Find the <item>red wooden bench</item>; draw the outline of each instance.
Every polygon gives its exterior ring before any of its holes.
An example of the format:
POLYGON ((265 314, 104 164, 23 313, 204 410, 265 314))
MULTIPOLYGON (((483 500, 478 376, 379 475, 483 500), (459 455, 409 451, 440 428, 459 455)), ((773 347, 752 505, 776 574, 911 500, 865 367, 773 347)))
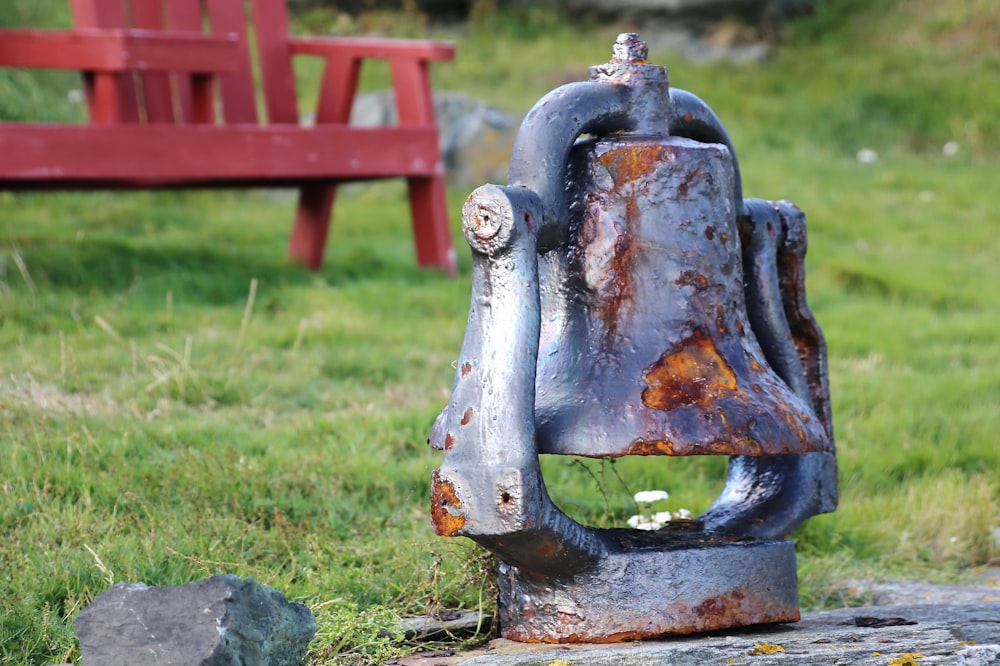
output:
POLYGON ((450 43, 421 40, 289 37, 285 0, 251 0, 252 27, 243 0, 72 0, 74 30, 0 30, 0 66, 81 70, 91 122, 78 124, 0 122, 0 189, 103 189, 289 186, 300 188, 299 206, 290 241, 290 256, 317 270, 321 265, 337 183, 395 177, 407 178, 418 265, 441 267, 454 275, 455 263, 447 219, 442 163, 428 71, 429 61, 452 59, 454 50, 450 43), (394 126, 360 128, 347 124, 364 59, 389 60, 399 120, 394 126), (300 124, 291 57, 302 54, 326 59, 314 126, 300 124), (249 42, 255 43, 265 122, 260 116, 249 42))

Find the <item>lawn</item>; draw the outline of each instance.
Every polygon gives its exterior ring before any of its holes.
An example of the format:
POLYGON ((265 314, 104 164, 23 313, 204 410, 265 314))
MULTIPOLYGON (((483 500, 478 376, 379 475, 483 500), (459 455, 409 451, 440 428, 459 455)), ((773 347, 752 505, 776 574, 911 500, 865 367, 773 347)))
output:
MULTIPOLYGON (((469 304, 469 256, 457 225, 466 190, 453 186, 449 194, 461 273, 457 280, 415 268, 404 187, 392 183, 349 187, 339 200, 325 269, 314 275, 283 256, 295 200, 278 192, 0 194, 0 572, 0 655, 0 664, 79 662, 71 619, 113 581, 172 586, 221 572, 253 577, 314 608, 320 625, 312 663, 376 662, 406 648, 389 631, 396 616, 452 608, 493 609, 490 561, 467 542, 435 538, 429 524, 429 477, 440 457, 425 444, 430 423, 447 401, 469 304)), ((860 603, 835 584, 853 576, 959 581, 1000 555, 1000 221, 993 198, 1000 166, 1000 62, 993 41, 1000 28, 991 0, 898 0, 880 3, 838 0, 787 26, 783 44, 770 60, 754 65, 687 63, 671 53, 651 53, 653 60, 671 65, 672 83, 704 97, 726 124, 738 149, 748 196, 794 199, 809 218, 808 290, 810 305, 827 335, 842 503, 835 513, 811 519, 795 533, 804 608, 860 603), (876 151, 875 162, 858 161, 861 149, 876 151)), ((607 60, 618 25, 569 25, 550 12, 530 8, 483 16, 478 25, 433 29, 458 41, 458 60, 435 69, 435 87, 466 93, 521 114, 552 87, 586 77, 586 66, 607 60)), ((616 462, 545 459, 545 476, 556 502, 581 521, 620 526, 634 510, 632 491, 669 489, 671 508, 705 509, 723 485, 725 458, 627 459, 616 462)), ((35 78, 0 72, 0 118, 78 116, 65 94, 73 77, 35 78)), ((13 3, 22 18, 43 4, 13 3)), ((366 86, 378 87, 386 73, 374 71, 366 86)), ((412 15, 392 24, 413 31, 412 15)), ((316 77, 307 66, 299 74, 306 85, 316 77)), ((315 14, 299 25, 327 26, 315 14)))

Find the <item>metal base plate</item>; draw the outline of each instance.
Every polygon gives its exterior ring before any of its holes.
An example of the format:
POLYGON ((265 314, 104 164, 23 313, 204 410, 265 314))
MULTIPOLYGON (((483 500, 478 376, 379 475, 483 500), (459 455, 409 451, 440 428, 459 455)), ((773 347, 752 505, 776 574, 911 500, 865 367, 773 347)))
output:
POLYGON ((651 543, 650 537, 627 530, 618 530, 610 537, 623 548, 606 556, 589 570, 566 579, 550 578, 500 563, 499 570, 500 603, 499 616, 502 637, 523 642, 569 643, 592 642, 605 643, 694 633, 762 623, 791 622, 799 621, 797 576, 793 543, 786 541, 724 541, 707 537, 668 543, 651 543))

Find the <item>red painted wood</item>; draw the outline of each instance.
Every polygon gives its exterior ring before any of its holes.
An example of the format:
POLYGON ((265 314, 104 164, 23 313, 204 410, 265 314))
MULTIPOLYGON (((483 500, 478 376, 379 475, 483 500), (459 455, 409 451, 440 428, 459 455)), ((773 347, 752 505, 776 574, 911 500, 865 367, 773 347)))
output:
MULTIPOLYGON (((173 123, 175 112, 169 72, 147 71, 139 74, 138 81, 141 92, 139 103, 146 121, 152 123, 173 123)), ((161 31, 165 28, 163 10, 160 0, 131 0, 131 28, 161 31)))
POLYGON ((201 74, 195 74, 190 77, 190 113, 189 118, 192 123, 209 124, 214 123, 215 115, 213 88, 213 77, 201 74))
POLYGON ((235 71, 238 65, 236 36, 218 35, 205 35, 132 30, 88 30, 84 31, 0 30, 0 66, 66 69, 114 72, 149 71, 191 71, 209 73, 235 71))
POLYGON ((445 182, 443 176, 438 175, 430 178, 411 177, 407 179, 412 225, 416 248, 418 265, 442 267, 452 276, 457 275, 457 266, 455 252, 452 245, 447 213, 447 204, 445 192, 445 182))
MULTIPOLYGON (((168 29, 173 31, 204 32, 200 0, 173 0, 166 3, 166 24, 168 29)), ((173 72, 172 77, 172 83, 176 94, 175 105, 179 115, 177 122, 191 122, 193 117, 192 96, 192 80, 189 74, 182 72, 173 72)))
MULTIPOLYGON (((118 86, 113 90, 108 81, 102 81, 98 84, 100 77, 84 75, 84 85, 91 117, 100 123, 110 118, 112 122, 138 122, 139 113, 133 72, 123 72, 115 77, 118 86), (98 94, 105 94, 103 98, 98 94)), ((123 0, 71 0, 71 5, 75 27, 79 29, 98 28, 124 29, 128 27, 126 9, 123 0)))
POLYGON ((428 40, 413 40, 354 37, 332 38, 308 38, 294 37, 287 40, 293 53, 323 56, 338 54, 364 58, 377 58, 381 59, 397 57, 413 58, 427 60, 449 60, 454 58, 454 47, 452 43, 428 40))
POLYGON ((0 65, 14 67, 71 69, 76 70, 124 71, 128 69, 122 56, 124 31, 90 31, 84 32, 29 30, 0 30, 0 65))
MULTIPOLYGON (((323 56, 327 59, 317 114, 317 123, 348 121, 357 86, 362 58, 390 58, 400 123, 433 124, 434 112, 426 60, 453 58, 454 50, 450 44, 420 40, 394 40, 359 38, 342 38, 300 39, 289 39, 292 53, 323 56)), ((439 172, 435 177, 408 178, 408 190, 419 266, 442 266, 453 276, 456 272, 455 258, 451 243, 443 176, 439 172)), ((337 185, 303 187, 289 248, 290 256, 314 268, 321 267, 337 185)), ((436 144, 426 156, 438 164, 442 160, 436 144)))
POLYGON ((299 184, 305 181, 329 182, 405 176, 433 176, 442 172, 442 164, 427 159, 437 148, 437 129, 433 126, 374 128, 354 128, 342 125, 315 127, 241 125, 219 126, 193 125, 129 125, 101 126, 0 123, 0 145, 4 146, 1 169, 5 187, 34 180, 46 180, 63 184, 114 183, 122 188, 176 185, 212 185, 218 183, 269 184, 299 184))
POLYGON ((454 57, 451 44, 422 40, 350 39, 290 39, 284 0, 251 0, 268 125, 257 124, 257 104, 243 0, 71 0, 77 29, 61 33, 0 32, 0 66, 65 67, 84 72, 93 125, 0 124, 0 189, 77 189, 104 188, 301 186, 300 203, 289 252, 316 270, 321 264, 338 182, 395 177, 407 177, 419 265, 439 265, 454 275, 455 263, 448 229, 441 161, 427 62, 454 57), (358 128, 348 125, 363 59, 384 58, 390 60, 400 122, 394 127, 358 128), (314 127, 300 127, 291 58, 296 53, 327 59, 314 127), (215 125, 213 81, 218 81, 224 125, 215 125), (145 102, 148 124, 139 124, 138 102, 145 102))
MULTIPOLYGON (((305 185, 301 191, 296 216, 289 244, 289 255, 317 271, 322 265, 337 188, 336 183, 320 185, 305 185)), ((353 56, 337 55, 327 58, 316 113, 316 124, 339 123, 348 123, 360 76, 361 59, 353 56)))
POLYGON ((90 78, 92 95, 90 107, 91 120, 96 124, 106 125, 119 123, 123 118, 123 108, 126 107, 121 98, 122 90, 122 80, 120 74, 109 72, 100 71, 91 73, 90 78))
MULTIPOLYGON (((213 33, 234 33, 238 35, 239 43, 239 65, 235 71, 220 77, 219 84, 223 116, 226 123, 256 123, 258 119, 256 97, 250 53, 248 47, 246 18, 242 0, 205 0, 208 21, 213 33)), ((286 0, 273 0, 282 3, 286 0)))
POLYGON ((390 62, 390 68, 395 94, 395 99, 400 124, 422 124, 434 122, 434 110, 429 73, 426 62, 411 59, 393 58, 390 62))
POLYGON ((359 81, 361 69, 361 59, 357 57, 337 55, 326 59, 316 113, 316 123, 347 123, 349 120, 359 81))
POLYGON ((252 4, 257 49, 267 113, 268 122, 272 124, 296 124, 300 121, 288 40, 288 21, 284 2, 276 2, 272 0, 253 0, 252 4))
MULTIPOLYGON (((447 220, 447 207, 444 178, 440 173, 430 178, 412 177, 407 180, 413 232, 416 246, 418 266, 443 266, 453 276, 457 270, 456 261, 447 220)), ((400 126, 430 124, 436 122, 427 61, 410 58, 395 57, 390 60, 390 65, 400 126)), ((434 159, 442 160, 440 153, 435 150, 434 159)))
POLYGON ((336 185, 307 185, 302 188, 288 248, 288 254, 294 260, 304 264, 314 270, 319 270, 322 266, 337 188, 336 185))

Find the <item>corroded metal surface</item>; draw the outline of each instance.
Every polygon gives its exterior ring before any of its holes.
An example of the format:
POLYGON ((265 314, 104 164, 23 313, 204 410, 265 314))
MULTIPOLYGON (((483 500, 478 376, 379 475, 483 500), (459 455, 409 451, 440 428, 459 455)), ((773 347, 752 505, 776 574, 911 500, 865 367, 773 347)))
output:
POLYGON ((536 375, 535 412, 539 452, 601 457, 627 455, 771 455, 830 450, 832 445, 819 418, 770 367, 753 333, 745 305, 740 245, 732 196, 733 165, 726 147, 674 137, 615 137, 579 144, 569 156, 570 230, 566 241, 542 257, 542 321, 536 375))
POLYGON ((836 506, 836 473, 823 336, 804 300, 805 216, 790 203, 743 199, 736 153, 718 117, 695 95, 670 89, 666 68, 648 64, 643 44, 633 35, 622 35, 611 62, 591 68, 591 81, 561 87, 543 98, 527 116, 514 146, 508 187, 485 185, 471 194, 463 209, 463 229, 472 251, 472 303, 449 404, 435 422, 429 440, 445 458, 432 479, 432 524, 439 535, 468 537, 494 552, 500 561, 501 627, 505 637, 534 641, 619 641, 798 618, 793 547, 781 539, 805 519, 836 506), (539 466, 540 452, 594 456, 711 454, 731 457, 725 488, 706 513, 682 528, 656 532, 596 529, 576 523, 550 500, 539 466))
POLYGON ((602 643, 696 633, 749 624, 798 621, 799 617, 794 549, 790 542, 720 542, 716 543, 674 544, 664 548, 624 549, 603 559, 598 566, 572 576, 547 579, 501 562, 498 567, 500 592, 499 619, 503 638, 528 642, 564 643, 583 642, 602 643))

